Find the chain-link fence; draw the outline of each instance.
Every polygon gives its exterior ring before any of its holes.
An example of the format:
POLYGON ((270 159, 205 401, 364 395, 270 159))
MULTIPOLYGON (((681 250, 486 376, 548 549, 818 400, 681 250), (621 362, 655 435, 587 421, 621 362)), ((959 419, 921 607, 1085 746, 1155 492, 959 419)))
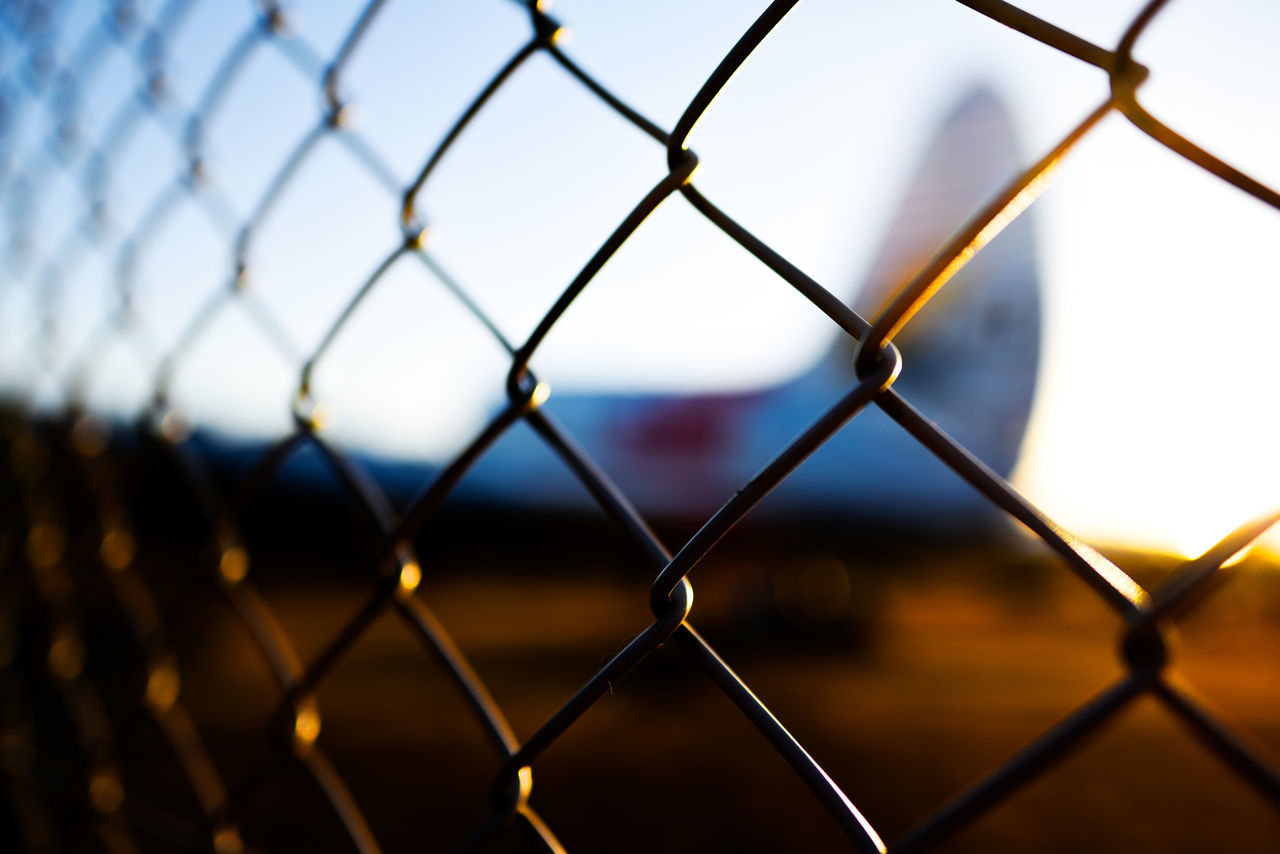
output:
MULTIPOLYGON (((356 12, 336 51, 322 55, 273 3, 263 3, 188 104, 170 87, 171 48, 200 6, 195 0, 168 0, 155 9, 111 2, 73 37, 62 31, 75 17, 60 3, 14 2, 3 10, 5 70, 0 111, 8 233, 6 288, 21 290, 44 323, 23 328, 6 374, 22 378, 7 420, 0 649, 6 844, 29 850, 271 849, 299 844, 278 828, 321 827, 307 843, 377 852, 380 837, 415 838, 419 847, 473 849, 495 843, 561 851, 555 819, 544 817, 534 774, 558 745, 586 727, 636 665, 661 655, 683 662, 661 691, 700 698, 713 684, 785 763, 855 850, 935 848, 1056 769, 1088 738, 1143 700, 1154 700, 1241 780, 1271 802, 1280 801, 1280 772, 1266 754, 1197 698, 1170 667, 1167 643, 1172 624, 1217 586, 1224 566, 1280 517, 1252 520, 1151 588, 1049 519, 1003 479, 939 429, 894 388, 898 375, 912 371, 892 340, 960 267, 1036 200, 1057 164, 1108 115, 1118 112, 1171 151, 1274 208, 1280 195, 1169 129, 1139 99, 1148 70, 1133 58, 1134 47, 1167 3, 1147 3, 1113 49, 1095 44, 1000 0, 964 0, 973 13, 1097 69, 1110 80, 1110 95, 954 233, 876 317, 862 317, 698 190, 690 132, 733 76, 796 4, 775 1, 739 38, 670 129, 657 125, 578 64, 561 42, 562 24, 538 3, 525 7, 527 38, 457 116, 406 187, 379 152, 381 140, 350 125, 343 77, 373 22, 397 1, 374 0, 356 12), (697 572, 750 510, 846 424, 876 407, 986 500, 1030 531, 1124 624, 1120 675, 987 774, 886 837, 863 799, 893 799, 893 780, 879 793, 845 787, 824 769, 848 760, 806 748, 694 627, 697 572), (549 332, 659 205, 677 197, 754 257, 856 343, 857 381, 676 549, 669 549, 600 467, 561 426, 532 365, 549 332), (499 93, 537 55, 549 58, 568 80, 666 152, 667 172, 622 219, 523 340, 513 341, 433 255, 420 204, 440 165, 499 93), (609 558, 641 566, 649 589, 647 625, 608 624, 599 667, 586 667, 550 710, 498 701, 458 635, 467 625, 436 617, 426 583, 443 560, 429 551, 449 536, 433 523, 470 468, 519 421, 528 424, 620 532, 609 558), (398 507, 357 456, 327 438, 318 419, 312 376, 390 270, 417 264, 490 334, 505 354, 505 405, 406 503, 398 507), (323 689, 389 621, 401 626, 449 679, 413 672, 441 704, 460 699, 492 750, 487 800, 471 804, 478 819, 463 833, 414 823, 424 808, 411 797, 359 796, 325 742, 323 689), (326 139, 341 145, 400 210, 395 247, 363 282, 354 282, 315 346, 302 350, 254 287, 251 246, 326 139), (296 375, 292 432, 252 451, 252 463, 229 473, 190 434, 171 402, 174 380, 216 320, 235 311, 296 375), (247 66, 267 52, 302 74, 323 106, 321 117, 289 150, 243 218, 210 176, 205 148, 247 66), (359 547, 327 553, 335 567, 281 570, 294 586, 342 577, 344 608, 299 628, 278 596, 271 546, 256 546, 246 527, 261 502, 291 502, 292 534, 330 549, 333 521, 298 492, 273 492, 281 472, 306 453, 323 463, 359 547), (204 293, 180 330, 149 330, 137 267, 164 245, 183 245, 168 227, 182 206, 195 207, 233 262, 233 279, 204 293), (148 126, 169 136, 183 162, 123 232, 112 231, 113 173, 148 126), (218 702, 269 710, 252 732, 229 730, 193 711, 191 687, 222 655, 260 662, 256 697, 233 697, 241 683, 211 690, 218 702), (96 415, 88 404, 108 352, 121 346, 155 371, 133 424, 96 415), (75 277, 91 262, 109 265, 115 288, 92 336, 74 342, 70 361, 51 356, 75 277), (52 236, 37 212, 59 180, 80 196, 82 217, 52 236), (138 84, 104 109, 94 84, 111 57, 127 59, 138 84), (224 622, 210 621, 207 608, 230 608, 243 633, 220 648, 224 622), (37 122, 42 114, 55 131, 32 147, 19 142, 37 122), (228 742, 262 739, 261 753, 229 750, 228 742), (103 116, 96 136, 84 135, 92 110, 103 116)), ((676 782, 661 777, 668 757, 594 749, 620 758, 614 783, 646 764, 654 787, 624 789, 635 810, 677 828, 676 782)), ((408 753, 384 773, 449 789, 456 745, 435 742, 436 752, 408 753)), ((403 684, 404 694, 368 695, 368 702, 397 704, 417 689, 403 684)), ((808 824, 814 815, 782 813, 776 823, 808 824)), ((654 722, 632 721, 633 738, 643 741, 654 722)), ((596 851, 625 847, 620 840, 595 837, 596 851)), ((332 705, 363 702, 359 685, 332 705)), ((546 609, 573 624, 588 616, 546 609)), ((415 729, 434 726, 426 711, 415 729)))

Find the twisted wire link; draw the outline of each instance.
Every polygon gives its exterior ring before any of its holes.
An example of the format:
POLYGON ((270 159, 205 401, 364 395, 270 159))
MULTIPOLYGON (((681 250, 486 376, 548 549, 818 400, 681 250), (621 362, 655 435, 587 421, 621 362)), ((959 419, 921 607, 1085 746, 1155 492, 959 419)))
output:
POLYGON ((907 365, 892 341, 952 276, 1045 190, 1058 163, 1109 114, 1117 111, 1169 150, 1274 208, 1278 193, 1168 128, 1137 99, 1148 70, 1133 58, 1134 46, 1167 3, 1148 2, 1113 49, 1098 46, 1002 0, 959 0, 967 8, 1106 73, 1111 95, 957 229, 876 317, 864 317, 717 206, 692 181, 700 160, 689 144, 695 126, 746 60, 773 32, 798 0, 774 1, 729 50, 668 132, 580 66, 563 47, 563 28, 541 3, 525 2, 530 34, 433 145, 407 187, 368 137, 350 127, 343 75, 387 1, 371 0, 358 10, 330 59, 292 30, 285 10, 264 0, 186 110, 168 84, 169 46, 189 18, 196 0, 168 0, 148 22, 128 3, 110 3, 61 64, 54 58, 59 15, 17 3, 0 14, 10 48, 25 52, 0 91, 0 145, 11 146, 12 126, 38 107, 49 111, 56 129, 18 164, 7 147, 0 187, 12 204, 4 288, 28 280, 36 192, 56 169, 72 175, 87 205, 30 278, 43 317, 35 341, 50 349, 77 268, 87 253, 99 253, 113 264, 115 304, 61 372, 46 358, 32 382, 56 388, 65 411, 56 419, 27 413, 10 433, 0 586, 16 604, 3 612, 4 642, 20 629, 46 639, 47 674, 39 678, 21 669, 18 655, 0 655, 0 677, 16 686, 3 710, 5 794, 22 820, 23 843, 33 851, 56 846, 55 803, 76 802, 108 849, 137 847, 149 836, 229 854, 248 846, 242 823, 290 767, 302 767, 358 852, 380 851, 376 833, 322 742, 320 690, 380 617, 393 613, 447 675, 496 754, 488 816, 453 846, 470 851, 513 823, 544 851, 563 847, 533 805, 533 769, 540 757, 656 649, 672 640, 788 763, 858 851, 923 851, 947 839, 1052 767, 1141 697, 1153 697, 1238 776, 1280 807, 1280 765, 1226 722, 1170 665, 1167 638, 1171 625, 1210 594, 1230 559, 1280 520, 1280 512, 1248 521, 1151 590, 1051 519, 913 407, 894 386, 907 365), (693 626, 693 572, 752 508, 852 419, 874 405, 990 502, 1031 531, 1126 624, 1118 652, 1124 675, 896 840, 885 840, 844 790, 693 626), (678 197, 810 302, 856 343, 857 381, 674 550, 667 547, 605 471, 556 420, 532 365, 548 334, 652 213, 678 197), (522 739, 418 585, 435 567, 420 559, 415 541, 472 466, 518 422, 524 422, 582 485, 651 573, 649 624, 620 634, 620 650, 522 739), (667 169, 565 286, 523 341, 514 342, 431 251, 428 227, 433 175, 496 95, 540 52, 615 115, 665 150, 667 169), (312 377, 355 315, 395 268, 416 262, 479 323, 508 357, 504 406, 402 509, 350 453, 324 437, 312 377), (141 547, 129 517, 140 462, 121 447, 138 441, 153 449, 201 510, 206 528, 198 578, 181 584, 229 603, 272 675, 279 695, 264 726, 275 754, 237 779, 224 779, 182 697, 182 663, 151 584, 135 564, 141 547), (400 206, 397 244, 353 290, 313 347, 301 349, 278 313, 254 295, 254 242, 319 147, 332 139, 400 206), (375 542, 359 567, 365 591, 354 614, 329 630, 318 652, 305 661, 255 581, 253 548, 242 530, 244 515, 294 457, 314 449, 375 542), (241 309, 284 366, 296 372, 292 430, 262 450, 236 484, 223 486, 190 441, 171 398, 175 379, 220 314, 241 309), (289 150, 243 220, 211 179, 205 141, 254 54, 273 49, 316 88, 322 113, 289 150), (136 273, 178 205, 194 202, 228 248, 231 277, 205 298, 163 353, 154 353, 135 307, 147 298, 136 273), (130 721, 103 702, 76 600, 105 585, 131 636, 139 685, 130 721), (170 136, 186 163, 123 234, 110 233, 111 171, 150 118, 170 136), (198 807, 195 815, 171 815, 124 786, 117 733, 136 730, 140 718, 159 731, 198 807), (84 409, 107 348, 123 342, 154 368, 150 403, 132 427, 107 425, 84 409), (113 46, 131 58, 143 83, 116 106, 96 140, 82 139, 83 90, 113 46), (51 684, 69 713, 71 763, 37 773, 39 765, 62 760, 21 753, 36 728, 21 685, 51 684))

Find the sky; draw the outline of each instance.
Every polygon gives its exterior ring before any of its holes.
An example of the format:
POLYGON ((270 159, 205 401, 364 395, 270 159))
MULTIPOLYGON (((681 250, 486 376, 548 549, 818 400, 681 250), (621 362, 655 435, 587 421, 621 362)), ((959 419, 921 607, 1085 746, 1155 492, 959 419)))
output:
MULTIPOLYGON (((1055 520, 1091 539, 1196 553, 1248 518, 1280 505, 1280 401, 1274 333, 1280 307, 1272 250, 1280 236, 1280 213, 1204 172, 1113 114, 1068 155, 1029 212, 1039 239, 1045 304, 1041 377, 1033 421, 1013 483, 1055 520)), ((698 123, 688 143, 702 161, 694 181, 706 196, 831 291, 851 302, 905 183, 940 118, 969 85, 989 85, 1007 101, 1029 166, 1108 97, 1105 74, 947 0, 882 3, 805 0, 769 36, 698 123)), ((20 94, 0 147, 8 165, 0 187, 5 229, 32 233, 30 258, 0 258, 0 388, 57 407, 90 337, 113 307, 123 270, 145 331, 94 353, 86 397, 96 409, 126 415, 146 404, 159 363, 203 304, 234 278, 233 238, 282 164, 323 113, 318 73, 302 74, 270 43, 256 50, 204 131, 209 176, 229 203, 228 226, 192 200, 176 206, 132 265, 121 265, 142 214, 182 171, 181 128, 222 58, 251 23, 251 3, 198 2, 169 47, 172 100, 142 123, 108 169, 109 233, 68 254, 85 211, 83 150, 65 166, 41 164, 44 141, 53 127, 53 101, 20 94), (47 369, 35 363, 42 304, 59 319, 47 369), (13 171, 40 175, 34 206, 21 207, 13 171), (58 287, 41 284, 53 257, 63 259, 58 287)), ((540 53, 523 65, 458 139, 418 196, 430 254, 518 342, 629 210, 666 173, 665 150, 612 113, 540 53)), ((548 338, 533 364, 555 392, 579 390, 707 391, 763 387, 803 372, 835 341, 833 325, 679 198, 667 200, 614 257, 548 338)), ((415 258, 397 260, 316 370, 314 386, 336 441, 415 459, 441 460, 459 448, 500 399, 506 356, 415 258)), ((509 0, 387 0, 341 76, 359 133, 406 188, 458 115, 530 34, 526 14, 509 0)), ((247 243, 247 284, 301 354, 310 353, 351 294, 399 244, 399 200, 330 135, 321 141, 247 243)), ((1280 187, 1280 104, 1275 93, 1280 8, 1275 3, 1174 0, 1140 40, 1135 55, 1153 70, 1139 97, 1163 121, 1264 183, 1280 187)), ((571 32, 564 51, 617 95, 664 128, 673 127, 694 93, 766 3, 657 0, 633 5, 560 0, 551 11, 571 32)), ((173 401, 196 423, 269 438, 286 432, 301 359, 281 358, 239 307, 221 313, 174 373, 173 401)), ((132 49, 113 48, 80 90, 80 132, 99 140, 138 77, 132 49)), ((1141 3, 1042 1, 1021 7, 1103 46, 1114 46, 1141 3)), ((332 1, 291 6, 291 26, 320 57, 332 57, 362 4, 332 1)), ((71 0, 55 52, 64 63, 81 35, 98 26, 95 2, 71 0)), ((29 48, 5 33, 0 68, 12 83, 29 48)), ((145 18, 162 4, 140 3, 145 18)))

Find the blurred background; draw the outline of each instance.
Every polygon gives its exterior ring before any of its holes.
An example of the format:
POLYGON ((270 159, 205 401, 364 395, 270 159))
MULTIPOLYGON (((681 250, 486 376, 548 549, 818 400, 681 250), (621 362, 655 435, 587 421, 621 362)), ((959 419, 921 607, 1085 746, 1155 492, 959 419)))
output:
MULTIPOLYGON (((1045 296, 1043 358, 1032 428, 1013 482, 1057 521, 1087 537, 1196 555, 1246 517, 1270 509, 1280 462, 1269 428, 1278 415, 1271 340, 1277 290, 1265 284, 1277 222, 1268 206, 1193 167, 1113 113, 1065 159, 1033 210, 1045 296)), ((6 34, 5 193, 9 219, 1 377, 9 394, 51 408, 65 400, 70 370, 118 304, 121 279, 129 285, 138 331, 101 350, 86 391, 93 409, 127 417, 147 404, 160 363, 205 304, 236 275, 235 237, 292 151, 324 115, 316 79, 361 11, 360 4, 297 4, 287 19, 321 64, 309 77, 274 43, 254 48, 198 134, 202 168, 224 207, 221 224, 196 197, 174 205, 142 252, 126 251, 144 213, 186 170, 191 117, 230 48, 253 26, 253 4, 195 4, 164 44, 162 98, 134 122, 110 158, 93 157, 148 76, 137 49, 163 4, 134 3, 136 19, 123 43, 108 35, 89 79, 50 77, 31 91, 34 58, 62 70, 103 23, 98 2, 49 4, 50 29, 26 33, 16 4, 6 34)), ((883 9, 833 2, 802 3, 752 56, 694 130, 700 190, 830 291, 852 302, 912 169, 944 114, 967 87, 986 84, 1008 103, 1025 166, 1042 156, 1108 96, 1106 74, 952 3, 918 1, 883 9)), ((431 254, 518 343, 627 212, 665 172, 663 149, 608 109, 547 56, 535 53, 466 130, 418 199, 431 254)), ((533 366, 553 390, 704 391, 764 387, 800 373, 826 350, 838 330, 762 265, 677 199, 660 207, 550 335, 533 366)), ((439 461, 456 452, 500 400, 506 357, 423 268, 397 264, 341 337, 314 382, 334 440, 404 458, 439 461)), ((514 2, 389 4, 375 16, 340 78, 353 125, 404 188, 487 81, 528 38, 527 14, 514 2)), ((335 136, 321 139, 245 246, 249 285, 302 355, 310 352, 352 292, 398 244, 400 203, 335 136)), ((1268 3, 1185 3, 1165 9, 1142 38, 1140 61, 1154 69, 1142 101, 1168 124, 1264 183, 1277 180, 1269 153, 1280 130, 1270 96, 1276 11, 1268 3)), ((564 1, 553 12, 572 35, 563 49, 611 91, 667 129, 759 10, 748 3, 650 4, 629 11, 564 1)), ((194 423, 266 439, 286 431, 298 370, 238 311, 226 312, 197 340, 173 380, 173 401, 194 423)), ((1103 46, 1114 45, 1140 4, 1029 2, 1027 10, 1103 46)))
MULTIPOLYGON (((57 798, 33 795, 14 780, 74 788, 79 705, 36 677, 63 619, 30 616, 45 593, 15 575, 49 506, 56 506, 74 597, 83 671, 112 727, 125 805, 149 804, 152 831, 165 815, 200 814, 154 721, 138 720, 139 654, 116 587, 74 564, 94 559, 103 490, 136 526, 129 559, 181 665, 181 700, 232 795, 247 786, 238 826, 251 850, 346 849, 337 818, 298 766, 273 762, 268 729, 281 692, 232 607, 191 575, 217 558, 198 501, 126 428, 150 410, 159 387, 221 495, 232 495, 267 446, 293 433, 299 375, 355 292, 393 258, 309 379, 328 441, 368 467, 401 507, 469 444, 503 403, 510 358, 492 332, 518 345, 637 202, 667 173, 666 152, 540 50, 521 63, 458 135, 412 201, 428 264, 401 257, 403 196, 471 103, 531 37, 529 10, 506 0, 293 4, 278 13, 250 2, 9 2, 0 13, 0 387, 8 408, 5 672, 6 839, 34 850, 184 850, 182 830, 115 836, 57 798), (56 441, 23 439, 31 424, 56 423, 73 403, 88 410, 75 451, 110 435, 130 474, 109 486, 73 470, 54 498, 23 486, 27 473, 58 469, 56 441), (367 10, 368 24, 346 54, 342 45, 367 10)), ((1276 210, 1192 165, 1113 112, 1061 161, 1027 214, 1043 302, 1034 407, 1010 482, 1031 502, 1152 589, 1244 521, 1275 508, 1280 471, 1272 250, 1280 231, 1276 210)), ((964 538, 864 525, 750 518, 697 568, 694 622, 890 842, 1125 672, 1115 652, 1124 624, 1041 543, 1010 524, 964 538)), ((852 306, 916 169, 955 102, 977 86, 995 93, 1012 122, 1021 168, 1035 163, 1110 96, 1107 74, 950 1, 867 4, 806 0, 753 53, 692 130, 699 190, 781 255, 852 306)), ((772 749, 685 655, 662 646, 551 748, 536 768, 535 805, 569 850, 830 850, 848 841, 772 749)), ((546 337, 531 365, 556 398, 750 395, 802 376, 837 342, 835 324, 678 196, 647 218, 546 337)), ((413 538, 424 571, 418 591, 481 674, 518 735, 527 737, 647 624, 651 569, 600 516, 490 506, 451 500, 413 538)), ((1138 701, 1085 748, 944 843, 942 850, 1275 850, 1280 819, 1269 803, 1150 698, 1138 701)), ((382 612, 318 689, 327 752, 385 850, 449 849, 485 819, 497 758, 471 712, 403 622, 382 612)), ((1159 12, 1135 52, 1152 73, 1139 97, 1162 121, 1266 185, 1280 184, 1275 4, 1182 0, 1159 12)), ((380 544, 305 452, 237 513, 256 585, 303 662, 313 661, 373 589, 366 571, 380 544)), ((556 44, 612 95, 668 131, 765 2, 605 4, 560 0, 550 12, 566 29, 556 44)), ((1178 670, 1265 753, 1280 746, 1273 647, 1280 605, 1273 531, 1232 570, 1230 581, 1179 624, 1178 670)), ((1143 3, 1026 1, 1020 7, 1107 49, 1116 44, 1143 3)), ((687 541, 701 518, 655 519, 669 548, 687 541)), ((510 828, 491 841, 495 850, 524 850, 528 841, 510 828)))

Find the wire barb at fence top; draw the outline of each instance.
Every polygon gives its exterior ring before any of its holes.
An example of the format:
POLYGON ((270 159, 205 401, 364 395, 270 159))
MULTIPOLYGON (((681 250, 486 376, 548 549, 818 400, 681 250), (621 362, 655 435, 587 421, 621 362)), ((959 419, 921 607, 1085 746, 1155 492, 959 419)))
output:
MULTIPOLYGON (((950 837, 1069 755, 1078 744, 1143 696, 1156 700, 1243 780, 1280 807, 1280 772, 1271 760, 1213 714, 1170 667, 1165 636, 1172 616, 1198 604, 1230 558, 1278 521, 1275 515, 1249 521, 1152 591, 1053 521, 920 413, 894 387, 899 373, 911 370, 892 340, 953 273, 1038 196, 1059 162, 1111 112, 1121 113, 1168 149, 1275 208, 1277 193, 1165 127, 1137 99, 1148 70, 1132 59, 1135 45, 1166 4, 1157 0, 1140 11, 1114 50, 1097 45, 1000 0, 962 0, 972 11, 1100 70, 1110 81, 1110 96, 956 231, 878 317, 863 317, 716 205, 695 183, 698 155, 688 147, 692 129, 747 59, 794 7, 796 0, 773 2, 726 54, 668 132, 578 65, 560 41, 561 25, 539 3, 527 3, 528 36, 425 154, 412 182, 402 187, 377 144, 346 121, 345 74, 375 19, 397 0, 375 0, 358 9, 328 60, 290 27, 288 12, 265 0, 187 106, 167 84, 171 45, 189 23, 198 0, 167 0, 149 17, 129 3, 109 3, 62 59, 58 55, 61 4, 13 3, 0 12, 8 64, 0 106, 0 186, 9 208, 5 288, 25 288, 42 316, 31 337, 24 381, 33 394, 53 394, 65 416, 22 418, 10 425, 1 601, 19 602, 3 618, 46 645, 47 679, 73 726, 78 771, 51 788, 39 756, 5 766, 20 842, 35 851, 56 845, 55 802, 74 801, 106 847, 145 845, 149 838, 228 854, 254 844, 241 827, 244 812, 291 767, 304 768, 359 852, 378 852, 377 832, 325 752, 318 690, 380 617, 393 614, 444 670, 495 752, 489 815, 468 837, 432 846, 471 849, 513 822, 546 851, 562 850, 552 828, 538 813, 534 772, 542 755, 656 648, 673 641, 785 760, 858 851, 922 851, 950 837), (1123 675, 1003 764, 896 839, 884 839, 858 807, 859 791, 845 792, 694 627, 696 568, 753 507, 849 421, 874 405, 962 479, 1045 542, 1129 626, 1119 650, 1123 675), (680 548, 670 551, 603 469, 560 427, 533 366, 545 337, 658 206, 677 195, 858 342, 858 381, 738 491, 680 548), (532 732, 517 733, 473 664, 417 588, 433 567, 415 551, 415 539, 475 462, 517 422, 524 421, 618 527, 651 574, 651 619, 532 732), (667 169, 572 278, 523 342, 509 341, 468 290, 432 254, 428 230, 435 167, 466 139, 469 125, 536 54, 544 54, 574 83, 666 152, 667 169), (480 324, 508 356, 504 406, 405 507, 398 508, 354 456, 324 437, 316 413, 312 374, 368 298, 399 266, 419 265, 480 324), (139 441, 156 451, 202 511, 208 534, 202 567, 172 567, 177 583, 226 601, 250 633, 278 691, 269 728, 277 758, 233 780, 224 778, 182 696, 182 667, 154 592, 135 566, 138 534, 129 515, 140 483, 134 457, 118 449, 139 441), (335 139, 398 206, 399 220, 386 223, 397 244, 352 291, 310 352, 291 339, 282 320, 252 289, 254 241, 324 139, 335 139), (301 654, 255 583, 254 556, 241 529, 245 510, 306 447, 316 451, 377 543, 362 567, 365 599, 310 657, 301 654), (266 448, 229 492, 188 442, 171 401, 171 386, 217 317, 237 308, 297 378, 292 432, 266 448), (273 51, 315 88, 322 114, 290 148, 243 220, 211 178, 206 142, 254 55, 273 51), (198 815, 174 815, 146 802, 126 786, 119 721, 91 667, 94 639, 77 600, 104 585, 126 620, 141 678, 137 705, 162 735, 199 807, 198 815), (140 259, 156 250, 164 224, 181 203, 194 204, 225 245, 232 276, 210 292, 166 350, 152 354, 134 276, 140 259), (126 234, 111 234, 112 173, 148 121, 169 136, 184 162, 126 234), (149 405, 132 428, 104 425, 84 413, 105 350, 122 342, 155 368, 149 405), (48 357, 78 267, 96 253, 116 271, 114 303, 62 376, 48 357), (113 51, 128 57, 141 83, 114 106, 96 140, 82 136, 85 91, 113 51), (42 261, 34 247, 41 188, 58 175, 69 176, 83 197, 83 215, 65 226, 42 261), (52 118, 53 132, 17 163, 16 127, 42 109, 52 118)), ((3 723, 19 744, 32 738, 24 685, 10 654, 0 675, 13 696, 3 723)))

